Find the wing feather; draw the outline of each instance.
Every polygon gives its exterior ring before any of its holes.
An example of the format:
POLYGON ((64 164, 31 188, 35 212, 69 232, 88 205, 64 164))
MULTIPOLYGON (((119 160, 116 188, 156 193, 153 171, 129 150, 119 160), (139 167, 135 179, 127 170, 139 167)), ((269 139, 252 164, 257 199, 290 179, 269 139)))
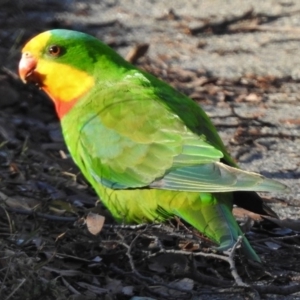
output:
MULTIPOLYGON (((88 112, 80 122, 80 131, 77 154, 87 164, 94 179, 111 188, 116 189, 141 188, 146 187, 161 189, 200 192, 220 192, 240 190, 253 190, 258 191, 283 190, 285 186, 254 173, 242 171, 219 162, 224 156, 223 145, 205 113, 195 107, 196 103, 167 86, 165 93, 162 87, 157 94, 152 85, 147 86, 147 78, 139 84, 125 80, 117 86, 108 87, 95 90, 88 96, 91 101, 82 101, 84 107, 77 107, 79 113, 82 109, 88 112), (185 116, 190 116, 194 120, 198 116, 195 127, 185 116), (180 108, 181 112, 175 111, 180 108)), ((65 137, 67 136, 67 126, 63 126, 65 137)), ((137 80, 142 80, 140 76, 137 80)))

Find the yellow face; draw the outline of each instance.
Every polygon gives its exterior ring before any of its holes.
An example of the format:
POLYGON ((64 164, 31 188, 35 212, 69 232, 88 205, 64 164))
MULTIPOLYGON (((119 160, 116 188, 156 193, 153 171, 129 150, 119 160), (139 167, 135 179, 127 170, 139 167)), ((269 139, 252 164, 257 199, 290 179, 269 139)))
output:
POLYGON ((26 82, 31 81, 37 83, 50 97, 56 104, 63 104, 60 102, 69 102, 74 101, 87 92, 94 84, 94 78, 85 72, 68 65, 55 62, 55 59, 48 59, 43 57, 42 55, 45 51, 45 47, 47 44, 50 37, 50 32, 47 31, 31 39, 25 46, 22 51, 22 57, 19 66, 20 77, 26 82))

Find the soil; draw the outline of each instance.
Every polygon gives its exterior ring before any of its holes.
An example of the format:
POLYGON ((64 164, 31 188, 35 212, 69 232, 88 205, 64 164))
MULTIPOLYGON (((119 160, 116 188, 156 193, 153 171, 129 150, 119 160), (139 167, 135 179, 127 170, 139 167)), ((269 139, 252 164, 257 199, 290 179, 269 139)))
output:
POLYGON ((223 299, 300 299, 300 245, 299 232, 300 192, 299 182, 300 124, 300 57, 297 52, 300 47, 300 2, 290 0, 242 1, 238 0, 170 1, 107 0, 101 1, 64 1, 55 0, 15 1, 1 0, 0 5, 0 223, 0 299, 223 299), (271 222, 237 208, 233 210, 262 261, 261 265, 247 260, 238 248, 227 256, 216 252, 208 240, 178 219, 165 224, 117 225, 72 161, 65 146, 53 105, 46 96, 34 86, 24 85, 17 76, 17 68, 21 48, 28 39, 38 33, 53 28, 65 28, 87 32, 101 39, 130 61, 167 82, 199 103, 212 119, 231 154, 243 169, 257 172, 285 183, 291 188, 291 193, 262 195, 280 218, 271 222))

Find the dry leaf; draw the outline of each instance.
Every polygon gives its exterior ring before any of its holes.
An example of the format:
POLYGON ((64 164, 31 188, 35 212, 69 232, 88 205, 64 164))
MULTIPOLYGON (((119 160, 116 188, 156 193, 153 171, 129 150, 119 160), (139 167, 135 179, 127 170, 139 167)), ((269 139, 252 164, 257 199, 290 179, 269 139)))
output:
POLYGON ((300 119, 280 119, 279 121, 282 123, 286 124, 290 125, 288 124, 295 125, 299 125, 300 123, 300 119))
POLYGON ((137 45, 130 50, 126 57, 126 60, 134 64, 139 58, 145 55, 149 48, 149 44, 148 44, 144 43, 146 44, 141 44, 137 45))
POLYGON ((242 208, 238 207, 234 207, 233 210, 233 214, 237 219, 245 221, 248 219, 246 218, 251 218, 253 220, 258 222, 263 220, 262 219, 261 215, 254 213, 242 208))
POLYGON ((183 299, 183 291, 187 291, 187 292, 192 290, 194 286, 194 282, 192 279, 188 278, 184 278, 180 280, 176 280, 170 283, 170 287, 171 286, 180 290, 173 289, 170 289, 164 286, 162 286, 154 287, 153 290, 162 294, 171 295, 172 297, 176 297, 176 299, 183 299))
POLYGON ((200 246, 200 245, 195 243, 191 241, 180 241, 178 246, 179 246, 180 249, 187 251, 192 251, 199 250, 200 246))
POLYGON ((133 291, 134 287, 132 286, 126 286, 122 288, 122 293, 125 295, 129 296, 133 295, 133 291))
POLYGON ((264 243, 272 250, 277 250, 282 247, 278 244, 273 242, 268 242, 268 241, 264 243))
POLYGON ((244 98, 246 100, 244 101, 252 102, 256 102, 261 101, 261 97, 254 93, 251 93, 244 98))
POLYGON ((106 279, 107 283, 105 287, 110 293, 114 294, 118 294, 122 292, 123 288, 122 282, 121 280, 113 279, 112 279, 108 277, 106 279))
POLYGON ((183 279, 176 281, 172 282, 170 285, 177 288, 182 290, 191 291, 193 289, 194 285, 194 281, 192 279, 188 278, 183 278, 183 279))
POLYGON ((88 229, 91 234, 95 235, 99 234, 103 227, 105 221, 105 217, 101 215, 96 214, 91 212, 89 212, 86 218, 86 224, 88 229))

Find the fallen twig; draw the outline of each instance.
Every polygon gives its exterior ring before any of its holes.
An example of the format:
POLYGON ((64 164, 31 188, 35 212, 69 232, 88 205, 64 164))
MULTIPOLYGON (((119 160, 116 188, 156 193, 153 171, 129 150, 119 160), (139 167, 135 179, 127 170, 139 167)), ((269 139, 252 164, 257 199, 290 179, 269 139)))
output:
MULTIPOLYGON (((79 219, 77 218, 79 217, 66 217, 53 215, 36 212, 37 211, 31 210, 19 209, 17 208, 5 207, 5 210, 10 211, 8 212, 19 214, 31 216, 35 216, 41 218, 47 219, 48 220, 62 222, 74 222, 79 219)), ((3 209, 4 209, 1 205, 0 207, 3 209)))

